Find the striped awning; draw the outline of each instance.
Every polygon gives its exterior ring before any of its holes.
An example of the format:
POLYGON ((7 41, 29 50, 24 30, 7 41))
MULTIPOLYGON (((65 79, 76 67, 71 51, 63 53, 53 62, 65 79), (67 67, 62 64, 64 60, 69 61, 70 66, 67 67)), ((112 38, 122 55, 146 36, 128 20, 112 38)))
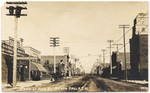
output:
POLYGON ((31 62, 31 71, 36 71, 47 72, 47 70, 40 64, 35 62, 31 62))

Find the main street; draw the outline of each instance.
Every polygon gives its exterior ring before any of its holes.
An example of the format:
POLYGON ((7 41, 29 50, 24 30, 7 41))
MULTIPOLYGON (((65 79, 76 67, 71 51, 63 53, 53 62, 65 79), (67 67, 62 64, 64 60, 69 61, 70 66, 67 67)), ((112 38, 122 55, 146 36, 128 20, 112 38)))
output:
POLYGON ((90 75, 87 75, 83 76, 77 76, 70 78, 63 79, 62 81, 56 82, 48 82, 40 85, 29 87, 22 88, 18 88, 14 90, 11 91, 15 91, 20 92, 20 91, 24 92, 22 91, 35 92, 35 91, 42 92, 102 92, 106 91, 110 92, 108 91, 120 92, 135 91, 133 92, 138 91, 147 91, 146 88, 148 87, 144 87, 143 89, 143 86, 139 84, 136 84, 123 81, 118 81, 110 79, 103 78, 96 76, 90 75))

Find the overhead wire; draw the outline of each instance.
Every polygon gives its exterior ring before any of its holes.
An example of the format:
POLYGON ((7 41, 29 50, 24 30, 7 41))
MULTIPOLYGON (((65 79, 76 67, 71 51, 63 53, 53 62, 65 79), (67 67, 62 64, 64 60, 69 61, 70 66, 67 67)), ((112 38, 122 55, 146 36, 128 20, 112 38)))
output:
MULTIPOLYGON (((122 46, 122 47, 117 50, 121 50, 124 46, 122 46)), ((125 46, 129 44, 129 43, 128 41, 125 45, 125 46)), ((139 34, 142 32, 144 31, 140 31, 139 34)), ((145 28, 146 29, 148 26, 145 27, 145 28)))
MULTIPOLYGON (((139 23, 148 13, 148 11, 147 11, 144 16, 139 19, 136 23, 139 23)), ((112 44, 112 45, 117 43, 118 42, 122 39, 124 35, 122 35, 116 42, 112 44)), ((131 29, 132 31, 133 25, 132 27, 128 29, 129 30, 125 32, 125 36, 131 29)))
MULTIPOLYGON (((33 20, 36 21, 36 24, 39 24, 37 25, 41 27, 38 21, 34 19, 36 18, 32 17, 33 20)), ((123 37, 122 35, 115 43, 112 44, 115 44, 120 41, 123 37)), ((139 21, 143 19, 148 12, 148 10, 142 18, 141 16, 141 19, 136 22, 139 23, 137 22, 141 22, 139 21)), ((124 33, 126 34, 131 30, 132 30, 133 25, 130 29, 129 27, 129 30, 124 33)), ((62 43, 66 42, 70 43, 73 42, 77 42, 75 41, 65 41, 62 43)), ((43 32, 44 30, 45 34, 46 35, 48 36, 48 34, 46 34, 47 33, 44 29, 43 32)), ((83 41, 86 42, 94 42, 92 41, 83 41)), ((128 44, 129 44, 129 42, 124 45, 126 46, 128 44)), ((119 50, 123 48, 124 46, 122 46, 119 50)), ((107 54, 108 51, 104 52, 107 54)), ((96 42, 100 42, 98 41, 93 41, 96 42)), ((30 15, 30 17, 31 17, 31 16, 30 15)))

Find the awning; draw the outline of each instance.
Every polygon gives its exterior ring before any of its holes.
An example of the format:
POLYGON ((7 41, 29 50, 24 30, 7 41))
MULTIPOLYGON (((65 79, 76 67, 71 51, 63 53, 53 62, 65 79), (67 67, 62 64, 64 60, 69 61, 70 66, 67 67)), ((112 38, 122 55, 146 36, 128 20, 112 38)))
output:
POLYGON ((47 72, 47 70, 40 64, 35 62, 31 62, 31 71, 36 71, 47 72))

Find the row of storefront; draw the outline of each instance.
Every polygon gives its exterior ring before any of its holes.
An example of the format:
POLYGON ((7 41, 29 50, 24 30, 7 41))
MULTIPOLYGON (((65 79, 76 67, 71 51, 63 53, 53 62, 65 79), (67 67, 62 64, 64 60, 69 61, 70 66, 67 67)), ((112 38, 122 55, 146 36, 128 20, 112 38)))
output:
MULTIPOLYGON (((42 77, 42 73, 47 73, 47 70, 42 66, 41 61, 41 52, 29 46, 21 46, 20 42, 18 40, 17 45, 17 81, 25 81, 37 79, 41 79, 42 77)), ((2 83, 7 83, 11 84, 12 83, 13 75, 13 38, 11 37, 9 37, 9 40, 2 40, 1 45, 2 52, 1 50, 2 56, 1 54, 2 62, 1 60, 2 64, 2 83)))
MULTIPOLYGON (((45 78, 50 79, 54 73, 54 56, 52 55, 42 55, 41 57, 41 52, 32 47, 28 46, 22 46, 21 41, 17 41, 17 71, 16 76, 17 74, 17 80, 18 82, 22 82, 32 80, 36 80, 47 79, 45 78)), ((13 79, 13 43, 14 39, 11 37, 9 37, 9 40, 2 40, 1 42, 1 46, 2 52, 1 50, 2 56, 1 54, 2 60, 2 83, 7 83, 11 84, 13 79)), ((60 75, 61 76, 73 76, 78 73, 78 75, 80 71, 76 71, 76 68, 75 64, 68 60, 70 59, 69 55, 56 55, 56 73, 60 75)))

